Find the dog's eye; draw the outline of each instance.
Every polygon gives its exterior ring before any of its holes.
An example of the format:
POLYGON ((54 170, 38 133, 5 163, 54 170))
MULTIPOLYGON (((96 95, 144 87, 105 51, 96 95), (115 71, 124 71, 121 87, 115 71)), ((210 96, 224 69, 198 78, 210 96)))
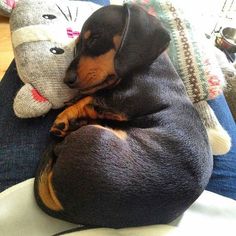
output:
POLYGON ((63 54, 64 52, 64 50, 62 48, 54 47, 50 49, 50 53, 51 52, 54 54, 63 54))
POLYGON ((74 48, 74 58, 76 56, 77 52, 77 48, 75 46, 74 48))
POLYGON ((93 35, 89 38, 87 43, 88 47, 90 47, 94 46, 96 42, 97 42, 100 37, 98 34, 95 34, 93 35))
POLYGON ((51 14, 45 14, 41 16, 44 18, 50 20, 52 20, 56 18, 56 16, 51 14))

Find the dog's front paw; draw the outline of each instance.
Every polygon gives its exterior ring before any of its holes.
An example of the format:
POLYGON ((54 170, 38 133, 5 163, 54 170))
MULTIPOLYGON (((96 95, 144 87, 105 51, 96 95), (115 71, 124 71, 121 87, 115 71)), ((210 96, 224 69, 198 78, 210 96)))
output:
POLYGON ((54 121, 53 125, 50 130, 51 134, 58 137, 65 137, 67 134, 76 129, 79 128, 79 125, 77 121, 78 117, 78 114, 76 110, 71 107, 69 107, 57 116, 56 120, 54 121))
POLYGON ((84 119, 77 119, 79 118, 71 119, 63 119, 59 117, 55 120, 55 121, 52 127, 51 128, 50 133, 54 135, 55 136, 63 138, 71 132, 76 130, 83 126, 88 124, 89 122, 88 120, 84 119))
POLYGON ((54 135, 55 136, 60 137, 64 137, 68 134, 69 128, 69 123, 68 119, 65 118, 63 119, 59 117, 56 117, 58 118, 54 121, 53 125, 50 130, 50 133, 54 135))

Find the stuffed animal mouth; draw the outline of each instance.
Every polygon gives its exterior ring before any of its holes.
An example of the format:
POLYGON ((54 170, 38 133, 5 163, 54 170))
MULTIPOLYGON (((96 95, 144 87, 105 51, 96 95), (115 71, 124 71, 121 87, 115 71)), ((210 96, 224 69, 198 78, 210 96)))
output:
POLYGON ((48 100, 39 93, 37 89, 33 88, 31 91, 33 99, 38 102, 48 102, 48 100))

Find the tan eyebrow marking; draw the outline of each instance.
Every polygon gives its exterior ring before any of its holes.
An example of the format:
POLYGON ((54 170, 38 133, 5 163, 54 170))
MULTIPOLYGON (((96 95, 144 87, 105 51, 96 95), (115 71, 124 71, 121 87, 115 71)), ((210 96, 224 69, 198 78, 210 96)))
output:
POLYGON ((90 30, 86 31, 83 35, 84 39, 88 39, 91 35, 91 31, 90 30))

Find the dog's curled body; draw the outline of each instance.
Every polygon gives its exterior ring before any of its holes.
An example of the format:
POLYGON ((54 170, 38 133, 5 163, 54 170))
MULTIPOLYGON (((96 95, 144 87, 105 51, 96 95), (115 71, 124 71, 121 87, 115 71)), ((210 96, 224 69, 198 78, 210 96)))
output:
POLYGON ((86 125, 71 133, 44 156, 45 160, 41 164, 39 176, 41 172, 47 170, 53 172, 52 181, 58 208, 53 209, 43 201, 38 189, 42 176, 36 180, 36 197, 39 204, 49 214, 75 223, 108 227, 123 227, 167 223, 173 220, 185 211, 203 191, 209 180, 212 168, 212 156, 210 151, 206 132, 197 113, 187 96, 182 82, 165 53, 162 53, 152 65, 130 74, 115 87, 115 94, 112 89, 98 92, 93 97, 105 108, 112 107, 117 113, 126 114, 128 121, 116 122, 103 121, 102 125, 86 125))

